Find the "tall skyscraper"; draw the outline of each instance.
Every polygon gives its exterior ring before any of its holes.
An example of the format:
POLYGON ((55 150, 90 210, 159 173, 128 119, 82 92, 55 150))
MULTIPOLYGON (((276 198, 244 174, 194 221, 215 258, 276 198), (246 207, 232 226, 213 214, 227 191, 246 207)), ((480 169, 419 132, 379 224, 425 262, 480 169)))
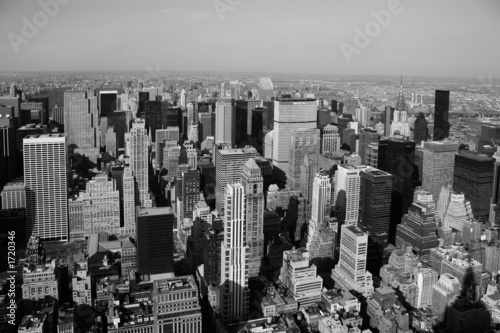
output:
POLYGON ((146 207, 148 204, 149 197, 148 170, 148 160, 149 138, 146 130, 144 121, 137 121, 132 124, 129 139, 130 166, 137 183, 137 188, 136 188, 140 205, 146 207))
POLYGON ((358 153, 360 156, 362 165, 366 165, 366 150, 368 146, 369 145, 373 143, 378 143, 380 135, 376 131, 372 129, 367 128, 359 133, 359 146, 358 153))
POLYGON ((170 207, 153 207, 151 208, 137 207, 137 252, 138 270, 141 275, 150 274, 157 274, 173 272, 173 255, 174 249, 173 228, 175 217, 170 207))
POLYGON ((224 143, 228 144, 232 147, 236 144, 236 121, 235 102, 233 98, 219 98, 217 101, 215 114, 215 143, 217 144, 224 143))
POLYGON ((421 146, 423 141, 424 142, 428 140, 429 136, 428 123, 423 113, 419 112, 415 121, 414 126, 414 138, 415 144, 421 146))
POLYGON ((438 199, 442 187, 453 183, 453 175, 455 156, 458 151, 458 145, 454 143, 449 143, 437 142, 426 142, 424 145, 423 176, 422 187, 433 195, 434 200, 438 199))
POLYGON ((311 99, 277 98, 274 103, 274 126, 273 149, 273 164, 285 173, 289 172, 290 154, 290 139, 292 131, 305 128, 316 128, 317 118, 317 105, 315 99, 311 99))
POLYGON ((317 168, 317 154, 308 155, 307 153, 304 157, 302 165, 300 167, 300 181, 299 188, 300 192, 307 201, 307 202, 311 202, 312 198, 312 190, 314 178, 316 174, 317 168))
POLYGON ((223 215, 224 203, 225 191, 227 184, 238 182, 245 163, 251 158, 255 158, 257 153, 256 149, 252 147, 239 149, 219 149, 215 151, 216 182, 216 187, 215 191, 216 199, 216 209, 223 215))
POLYGON ((455 156, 453 183, 453 187, 455 191, 464 193, 466 200, 470 200, 474 218, 486 221, 489 215, 490 201, 492 190, 494 159, 486 155, 470 151, 464 150, 455 156))
POLYGON ((360 177, 361 181, 360 188, 361 197, 360 214, 360 226, 363 226, 370 234, 375 242, 376 242, 384 248, 388 245, 388 241, 390 224, 391 199, 392 193, 392 175, 386 172, 373 168, 369 168, 360 171, 360 177))
POLYGON ((24 170, 24 180, 26 188, 27 214, 27 237, 34 235, 38 236, 43 240, 68 240, 68 229, 67 172, 66 168, 67 154, 67 139, 66 134, 48 134, 44 135, 27 136, 23 140, 24 170))
POLYGON ((100 146, 99 128, 98 119, 97 98, 93 89, 89 89, 86 91, 69 90, 64 92, 64 129, 67 134, 67 143, 76 145, 80 148, 95 148, 100 146))
POLYGON ((136 231, 136 220, 135 181, 131 167, 125 167, 123 174, 123 201, 124 223, 122 231, 122 234, 131 235, 135 235, 136 231))
POLYGON ((333 152, 339 151, 341 146, 340 137, 337 127, 331 124, 330 124, 325 127, 323 131, 322 146, 321 154, 324 155, 328 155, 332 153, 333 152))
POLYGON ((374 290, 372 278, 372 274, 366 270, 366 263, 368 244, 368 235, 354 225, 344 224, 341 228, 340 250, 339 261, 332 271, 332 278, 338 287, 348 291, 353 289, 361 293, 366 297, 371 296, 374 290))
POLYGON ((308 249, 321 225, 330 218, 331 204, 331 192, 332 187, 331 180, 328 174, 325 170, 324 172, 319 172, 314 178, 312 189, 311 218, 308 225, 307 235, 307 243, 308 249))
POLYGON ((22 180, 16 180, 10 182, 5 185, 0 193, 1 201, 1 209, 9 209, 26 208, 26 188, 22 180))
POLYGON ((101 117, 105 116, 104 117, 113 112, 119 108, 117 105, 117 98, 118 92, 116 91, 100 91, 99 94, 99 113, 101 117))
POLYGON ((497 150, 493 156, 494 160, 493 170, 493 174, 492 191, 490 203, 490 210, 489 221, 492 225, 497 226, 500 224, 500 147, 497 147, 497 150))
POLYGON ((4 121, 6 119, 0 119, 0 185, 0 189, 9 181, 14 178, 17 173, 18 175, 18 170, 16 170, 16 143, 15 128, 10 125, 14 125, 12 120, 4 121))
POLYGON ((449 136, 450 124, 448 121, 449 109, 449 100, 450 92, 443 90, 436 90, 435 93, 434 121, 433 141, 441 141, 449 136))
POLYGON ((261 261, 264 256, 264 204, 263 179, 261 170, 254 159, 249 159, 243 167, 241 175, 241 183, 245 190, 246 200, 246 242, 248 246, 248 250, 249 256, 247 264, 249 277, 258 277, 261 265, 261 261))
POLYGON ((356 167, 349 165, 338 166, 334 176, 334 195, 333 204, 341 207, 342 212, 340 217, 336 216, 339 220, 351 225, 357 226, 358 222, 359 214, 360 190, 360 171, 367 167, 356 167))
POLYGON ((235 81, 230 81, 230 97, 236 99, 238 99, 240 96, 240 92, 239 81, 237 80, 235 81))
POLYGON ((293 130, 290 136, 290 155, 289 170, 287 173, 287 182, 291 189, 299 189, 300 185, 300 178, 301 164, 302 166, 306 154, 316 159, 320 151, 320 131, 313 128, 305 129, 293 130))
POLYGON ((198 170, 192 170, 182 173, 182 188, 180 188, 182 199, 182 212, 180 212, 183 218, 193 218, 193 212, 196 205, 199 201, 200 195, 200 174, 198 170))
POLYGON ((245 188, 239 183, 234 184, 228 184, 225 191, 224 240, 221 246, 221 276, 220 297, 221 301, 220 308, 221 317, 225 323, 235 320, 244 320, 248 313, 249 300, 248 277, 248 261, 249 257, 248 248, 245 235, 246 227, 245 223, 246 217, 246 205, 245 188))

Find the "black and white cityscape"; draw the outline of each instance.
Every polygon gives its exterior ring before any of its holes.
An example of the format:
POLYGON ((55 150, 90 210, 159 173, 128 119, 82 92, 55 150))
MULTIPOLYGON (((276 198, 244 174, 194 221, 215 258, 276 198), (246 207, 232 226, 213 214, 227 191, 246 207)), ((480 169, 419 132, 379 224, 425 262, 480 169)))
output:
POLYGON ((45 333, 396 333, 425 332, 479 333, 500 331, 500 45, 498 41, 500 2, 493 0, 356 0, 189 0, 44 0, 30 1, 0 0, 0 332, 45 333))

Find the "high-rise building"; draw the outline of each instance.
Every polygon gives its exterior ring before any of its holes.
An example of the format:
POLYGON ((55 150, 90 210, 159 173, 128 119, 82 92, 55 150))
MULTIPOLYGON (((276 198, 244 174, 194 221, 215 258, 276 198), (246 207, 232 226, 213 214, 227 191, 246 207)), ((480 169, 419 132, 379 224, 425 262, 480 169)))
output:
POLYGON ((358 222, 359 214, 360 190, 360 171, 367 167, 356 167, 349 165, 339 165, 334 177, 334 193, 333 204, 339 207, 342 212, 341 216, 337 216, 337 210, 336 215, 340 222, 344 222, 351 225, 357 226, 358 222))
POLYGON ((136 231, 136 220, 135 181, 132 169, 130 167, 126 167, 123 172, 123 204, 124 220, 123 225, 122 234, 135 235, 136 231))
POLYGON ((45 134, 47 135, 26 136, 23 141, 24 169, 24 181, 26 188, 27 214, 27 237, 34 235, 38 236, 43 240, 68 240, 67 180, 68 180, 66 167, 67 155, 67 134, 45 134))
POLYGON ((292 131, 305 128, 316 128, 317 118, 317 104, 315 99, 309 99, 279 98, 274 101, 274 122, 273 153, 272 151, 273 164, 285 173, 289 173, 290 153, 290 139, 292 131))
POLYGON ((490 203, 490 210, 489 221, 492 225, 496 226, 500 225, 500 147, 497 147, 497 150, 493 156, 494 160, 493 170, 493 174, 492 191, 490 203))
POLYGON ((100 146, 100 142, 98 119, 97 97, 93 89, 89 89, 86 91, 69 90, 64 92, 64 129, 67 134, 67 143, 76 145, 80 148, 95 148, 100 146))
POLYGON ((26 203, 26 188, 24 182, 21 180, 15 180, 5 184, 5 185, 0 193, 1 201, 1 209, 8 209, 27 208, 26 203))
POLYGON ((299 189, 300 185, 301 168, 306 154, 313 158, 317 159, 320 151, 320 130, 311 128, 309 129, 293 130, 290 135, 290 155, 289 170, 287 173, 287 182, 292 189, 299 189))
MULTIPOLYGON (((1 188, 9 181, 14 178, 17 173, 18 175, 18 170, 16 170, 16 142, 15 129, 12 125, 2 125, 4 119, 0 119, 0 187, 1 188)), ((5 122, 8 124, 14 123, 10 120, 11 121, 5 122)))
POLYGON ((432 306, 432 302, 433 288, 434 284, 438 282, 438 273, 430 268, 418 268, 418 273, 416 274, 417 288, 418 286, 417 294, 417 298, 415 307, 420 308, 424 307, 427 308, 432 306))
MULTIPOLYGON (((193 276, 188 275, 164 279, 154 281, 152 295, 154 307, 153 313, 155 314, 155 324, 158 332, 193 333, 202 333, 202 318, 197 285, 193 276)), ((140 332, 144 332, 141 328, 140 332)))
POLYGON ((424 114, 421 112, 419 112, 415 121, 414 126, 414 138, 415 144, 421 146, 423 141, 424 142, 428 140, 429 136, 428 122, 425 118, 424 114))
POLYGON ((367 148, 370 144, 377 143, 378 143, 380 135, 375 130, 366 128, 364 131, 360 131, 359 138, 359 146, 358 153, 360 156, 362 165, 366 165, 366 152, 367 148))
POLYGON ((330 178, 327 171, 322 171, 317 173, 314 179, 312 187, 311 218, 308 224, 307 239, 308 248, 321 224, 329 219, 331 208, 331 198, 332 186, 330 178))
POLYGON ((313 181, 316 174, 317 166, 317 154, 308 155, 310 154, 305 154, 302 165, 300 167, 300 179, 299 188, 300 192, 307 201, 311 203, 312 197, 312 193, 313 181))
POLYGON ((224 239, 224 232, 214 227, 209 226, 204 234, 204 238, 202 243, 203 249, 204 277, 208 284, 213 284, 218 286, 221 282, 220 267, 221 269, 221 245, 224 239))
POLYGON ((366 270, 366 263, 368 244, 368 234, 362 231, 354 225, 345 224, 341 227, 340 250, 339 262, 332 271, 332 278, 338 286, 344 290, 355 290, 361 293, 366 297, 371 296, 374 289, 373 287, 372 274, 366 270))
POLYGON ((461 232, 462 232, 465 224, 468 219, 472 218, 471 206, 469 201, 466 201, 465 197, 463 193, 451 193, 449 202, 442 222, 444 229, 450 229, 452 228, 461 232))
POLYGON ((489 215, 490 201, 492 190, 494 159, 480 153, 464 150, 455 156, 453 183, 453 187, 455 191, 464 193, 466 199, 471 202, 473 216, 477 219, 487 220, 489 215))
POLYGON ((42 103, 42 116, 39 122, 45 125, 49 125, 49 98, 47 97, 30 97, 28 102, 41 103, 42 103))
POLYGON ((182 199, 182 212, 178 212, 183 217, 192 219, 194 210, 196 205, 199 201, 200 195, 200 175, 199 171, 195 169, 191 169, 190 171, 184 172, 182 174, 182 188, 180 188, 182 199))
POLYGON ((449 143, 437 142, 425 142, 424 147, 423 174, 422 188, 430 192, 435 200, 439 198, 439 194, 442 187, 453 183, 453 175, 455 156, 458 151, 458 145, 454 143, 449 143))
POLYGON ((332 124, 328 124, 323 130, 322 147, 321 154, 323 155, 327 155, 327 156, 332 153, 340 150, 341 145, 340 140, 340 136, 338 132, 338 128, 332 124))
POLYGON ((220 297, 221 301, 219 310, 222 318, 225 323, 238 319, 240 320, 245 319, 248 314, 249 300, 248 277, 248 261, 249 257, 248 248, 245 235, 246 229, 246 200, 244 187, 239 183, 227 184, 225 192, 224 238, 221 247, 221 276, 220 297))
POLYGON ((436 90, 435 93, 434 121, 433 137, 433 141, 442 141, 444 139, 449 137, 450 123, 448 122, 449 108, 449 100, 450 92, 443 90, 436 90))
POLYGON ((45 121, 48 120, 48 110, 44 109, 44 102, 21 102, 20 118, 19 125, 23 126, 27 124, 34 123, 40 123, 45 125, 49 124, 45 121))
POLYGON ((249 256, 247 264, 249 277, 258 277, 261 265, 261 261, 264 256, 264 208, 265 204, 264 200, 263 181, 261 170, 254 159, 249 159, 243 167, 241 175, 241 183, 245 189, 246 201, 246 242, 248 246, 248 252, 249 256))
POLYGON ((213 113, 199 113, 199 120, 198 127, 199 137, 199 141, 203 141, 209 136, 213 136, 215 135, 214 131, 215 129, 214 122, 215 118, 213 113))
POLYGON ((236 142, 236 123, 235 100, 232 98, 219 98, 216 105, 215 118, 216 121, 215 126, 215 143, 217 144, 224 143, 229 144, 232 148, 236 142))
POLYGON ((240 92, 239 81, 237 80, 233 81, 230 81, 230 97, 236 99, 238 99, 240 96, 240 92))
POLYGON ((137 121, 132 124, 129 139, 130 167, 136 180, 137 186, 136 191, 138 194, 138 200, 141 206, 147 206, 147 201, 149 200, 148 167, 148 160, 149 138, 146 130, 144 121, 137 121))
POLYGON ((240 175, 244 165, 250 158, 255 158, 257 153, 256 148, 251 147, 240 149, 216 149, 215 154, 216 180, 216 187, 215 191, 216 199, 216 208, 222 215, 224 208, 224 195, 227 184, 238 182, 240 179, 240 175))
POLYGON ((421 261, 428 262, 431 248, 435 248, 439 244, 436 232, 436 223, 434 217, 434 209, 426 204, 417 202, 419 203, 413 203, 408 212, 402 219, 402 223, 397 226, 396 237, 396 245, 400 250, 405 250, 407 246, 411 246, 414 251, 421 261))
POLYGON ((173 230, 175 218, 171 207, 153 207, 147 208, 141 207, 137 207, 137 227, 136 231, 137 239, 137 252, 138 270, 141 275, 166 273, 173 272, 173 257, 174 247, 173 230))
POLYGON ((390 224, 391 199, 392 193, 392 175, 386 172, 371 167, 360 171, 360 177, 361 181, 360 188, 361 197, 360 212, 360 226, 363 226, 370 234, 375 242, 376 242, 384 248, 388 245, 388 241, 390 224))
POLYGON ((365 165, 376 168, 378 167, 378 143, 371 143, 366 147, 365 154, 365 165))
POLYGON ((120 108, 117 105, 117 98, 118 92, 116 91, 100 91, 99 94, 99 116, 104 117, 111 113, 120 108))

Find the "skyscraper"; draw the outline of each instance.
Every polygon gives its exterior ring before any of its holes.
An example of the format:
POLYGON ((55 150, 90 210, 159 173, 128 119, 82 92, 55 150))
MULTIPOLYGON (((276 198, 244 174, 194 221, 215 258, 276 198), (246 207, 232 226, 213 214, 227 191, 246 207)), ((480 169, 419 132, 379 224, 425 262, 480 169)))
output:
POLYGON ((438 199, 442 187, 453 183, 453 175, 455 156, 458 151, 458 145, 454 143, 449 143, 437 142, 426 142, 424 145, 423 176, 422 187, 433 195, 434 200, 438 199))
POLYGON ((216 199, 216 208, 222 215, 224 208, 224 197, 227 184, 238 182, 240 179, 241 172, 245 163, 251 158, 255 158, 257 153, 255 148, 251 147, 240 149, 219 149, 215 151, 216 182, 216 187, 215 191, 216 199))
POLYGON ((290 149, 290 143, 291 131, 306 128, 316 128, 317 118, 317 105, 315 99, 311 99, 277 98, 274 103, 274 126, 273 149, 273 164, 285 173, 289 173, 290 149))
POLYGON ((423 113, 419 112, 415 121, 414 126, 414 140, 416 145, 422 145, 422 142, 424 142, 428 140, 429 136, 428 124, 423 113))
POLYGON ((148 156, 149 140, 144 121, 137 121, 132 124, 129 138, 130 162, 130 166, 137 183, 136 191, 137 191, 140 205, 146 207, 148 204, 147 200, 149 200, 148 167, 148 156))
POLYGON ((373 143, 378 143, 380 135, 375 130, 367 128, 363 131, 360 132, 359 137, 359 147, 358 152, 361 158, 361 161, 362 165, 366 165, 366 150, 368 146, 369 145, 373 143))
POLYGON ((313 154, 314 155, 305 154, 302 165, 300 167, 300 181, 299 188, 300 192, 307 201, 307 202, 311 202, 312 198, 312 193, 313 181, 316 174, 317 166, 317 155, 313 154))
POLYGON ((307 235, 308 233, 307 241, 308 249, 321 225, 330 218, 331 204, 331 194, 332 184, 327 171, 317 173, 314 179, 312 190, 311 217, 310 222, 309 220, 307 235))
POLYGON ((361 195, 360 218, 360 226, 363 226, 370 234, 375 242, 376 242, 384 248, 388 245, 388 241, 390 224, 391 199, 392 193, 392 175, 386 172, 373 168, 369 168, 360 171, 360 177, 361 181, 360 190, 361 195))
POLYGON ((241 183, 245 190, 246 202, 246 242, 248 246, 249 259, 248 260, 248 271, 249 277, 258 277, 261 265, 261 261, 264 256, 264 203, 263 180, 261 170, 254 159, 249 159, 243 167, 241 175, 241 183))
POLYGON ((105 117, 119 108, 117 105, 117 98, 118 92, 116 91, 100 91, 99 94, 99 113, 101 117, 105 117))
POLYGON ((122 234, 131 235, 135 235, 136 231, 136 213, 135 190, 135 181, 131 167, 125 167, 123 174, 123 200, 124 222, 122 234))
POLYGON ((492 191, 490 203, 490 211, 489 222, 493 225, 498 226, 500 222, 500 147, 497 147, 497 150, 493 156, 494 159, 493 174, 492 191))
POLYGON ((338 166, 334 176, 334 194, 333 205, 340 205, 342 210, 341 217, 338 217, 336 211, 336 216, 340 222, 345 221, 345 223, 357 226, 358 222, 359 212, 360 190, 360 171, 367 167, 356 167, 349 165, 338 166))
POLYGON ((333 152, 339 151, 341 146, 340 140, 340 136, 338 132, 338 128, 335 126, 331 124, 330 124, 325 127, 323 131, 322 146, 321 154, 324 155, 328 155, 332 153, 333 152))
POLYGON ((150 274, 157 274, 173 272, 173 250, 174 252, 173 228, 175 217, 170 207, 153 207, 151 208, 137 207, 137 252, 138 270, 141 275, 150 274))
POLYGON ((64 92, 64 128, 67 135, 67 143, 76 145, 80 148, 95 148, 100 146, 100 142, 98 120, 97 98, 93 89, 89 89, 86 91, 69 90, 64 92))
POLYGON ((453 187, 455 191, 464 193, 466 199, 471 202, 473 216, 477 219, 487 220, 489 215, 489 209, 492 190, 493 175, 494 159, 479 153, 464 150, 455 156, 453 183, 453 187))
POLYGON ((67 139, 66 134, 26 136, 23 140, 24 170, 24 180, 26 188, 27 214, 27 237, 34 235, 38 236, 43 240, 68 240, 67 179, 66 163, 67 159, 67 139))
POLYGON ((373 287, 372 274, 366 270, 366 262, 368 243, 368 234, 364 233, 357 227, 353 225, 345 224, 341 228, 340 251, 339 262, 332 271, 332 278, 338 286, 344 290, 355 290, 361 293, 366 297, 371 296, 374 289, 373 287))
POLYGON ((240 95, 240 92, 239 81, 237 80, 233 81, 230 81, 230 97, 236 99, 238 99, 240 95))
POLYGON ((0 189, 10 180, 15 177, 16 174, 18 174, 18 170, 16 170, 16 144, 15 129, 12 125, 13 125, 13 121, 8 119, 10 121, 2 122, 6 119, 0 119, 0 185, 0 189), (4 127, 3 123, 7 123, 4 127))
POLYGON ((435 90, 434 124, 433 137, 433 141, 441 141, 449 136, 450 124, 448 121, 449 105, 449 100, 450 92, 443 90, 435 90))
POLYGON ((200 174, 198 170, 192 170, 182 173, 182 188, 180 188, 182 199, 182 217, 193 219, 193 212, 196 205, 199 201, 200 195, 200 174))
POLYGON ((248 248, 245 235, 246 225, 245 188, 239 183, 234 184, 227 184, 225 192, 224 239, 221 246, 221 280, 220 295, 221 303, 220 311, 223 321, 226 323, 236 319, 240 320, 245 319, 248 313, 249 300, 248 277, 248 261, 249 257, 248 248))
POLYGON ((235 102, 233 98, 219 98, 217 101, 215 114, 215 143, 217 144, 224 143, 228 144, 232 147, 236 144, 236 121, 235 102))
POLYGON ((22 180, 16 180, 10 182, 5 185, 0 193, 1 201, 1 209, 9 209, 26 208, 26 188, 22 180))
POLYGON ((292 189, 299 189, 300 185, 300 171, 306 154, 316 159, 320 151, 320 130, 312 128, 305 129, 293 130, 290 136, 290 155, 289 170, 287 173, 287 182, 292 189))

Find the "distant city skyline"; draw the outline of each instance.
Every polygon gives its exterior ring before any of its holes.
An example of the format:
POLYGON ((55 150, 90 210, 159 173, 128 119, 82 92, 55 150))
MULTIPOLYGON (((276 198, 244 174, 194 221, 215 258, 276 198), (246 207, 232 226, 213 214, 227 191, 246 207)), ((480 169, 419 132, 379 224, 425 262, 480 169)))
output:
POLYGON ((397 1, 367 0, 355 2, 333 1, 231 1, 224 0, 206 1, 150 1, 139 4, 130 0, 90 1, 50 0, 26 2, 3 0, 0 4, 0 42, 1 72, 50 71, 145 71, 196 71, 251 72, 339 75, 395 75, 445 77, 500 77, 500 71, 496 63, 500 50, 500 44, 493 42, 500 27, 497 17, 500 12, 500 2, 492 0, 469 1, 465 0, 421 1, 401 0, 397 1), (358 31, 368 32, 368 43, 356 41, 358 31), (376 19, 377 14, 389 9, 396 8, 390 17, 376 19), (342 45, 353 46, 357 51, 346 55, 342 45), (44 8, 41 3, 58 3, 57 11, 54 6, 44 8), (35 32, 23 27, 38 22, 35 32))

